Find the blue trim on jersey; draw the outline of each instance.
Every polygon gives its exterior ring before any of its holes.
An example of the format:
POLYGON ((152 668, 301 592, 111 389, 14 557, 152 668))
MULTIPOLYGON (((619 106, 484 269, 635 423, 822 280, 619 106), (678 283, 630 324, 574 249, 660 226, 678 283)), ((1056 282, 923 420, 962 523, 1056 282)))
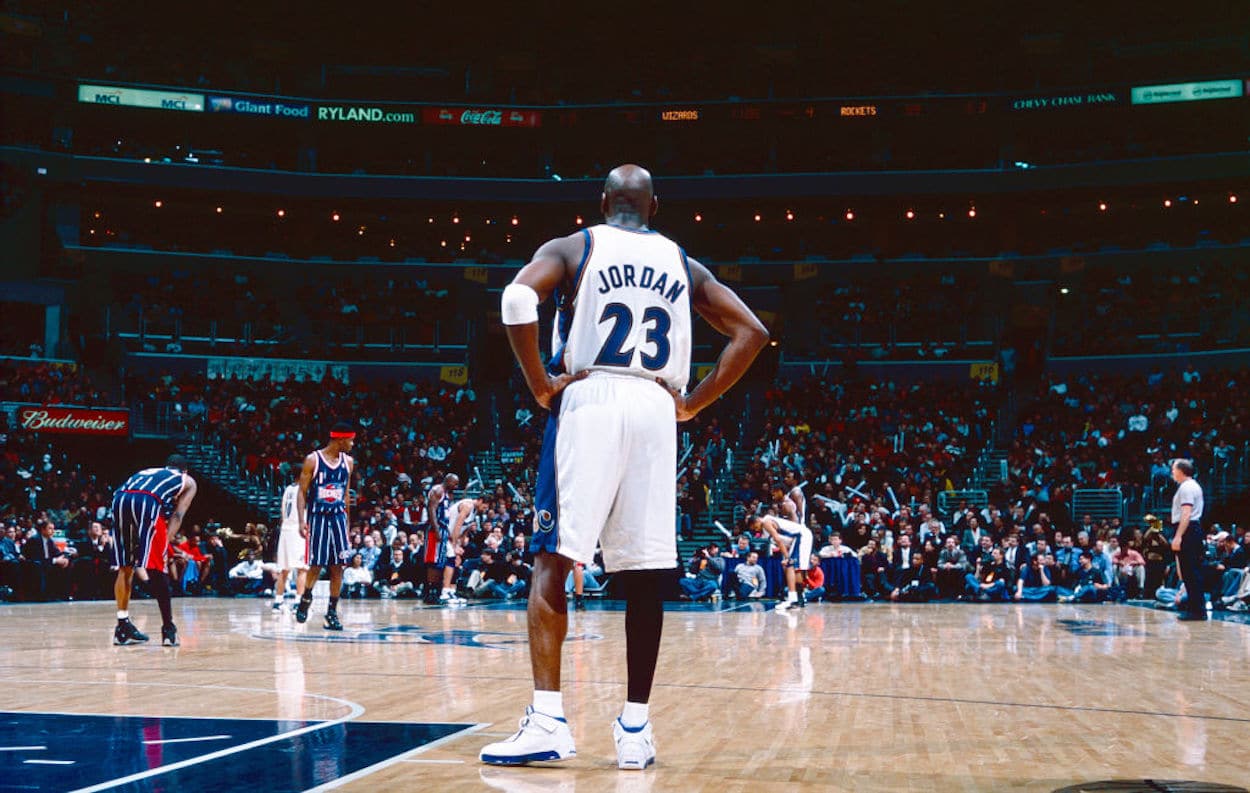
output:
POLYGON ((585 228, 581 230, 585 238, 585 245, 583 254, 575 273, 571 295, 571 299, 575 300, 581 281, 585 267, 590 257, 594 247, 593 238, 589 228, 585 228))
POLYGON ((536 553, 542 551, 557 554, 559 545, 558 529, 559 507, 556 461, 556 447, 558 432, 560 407, 563 395, 559 394, 553 400, 544 434, 538 467, 535 494, 535 524, 531 550, 536 553))

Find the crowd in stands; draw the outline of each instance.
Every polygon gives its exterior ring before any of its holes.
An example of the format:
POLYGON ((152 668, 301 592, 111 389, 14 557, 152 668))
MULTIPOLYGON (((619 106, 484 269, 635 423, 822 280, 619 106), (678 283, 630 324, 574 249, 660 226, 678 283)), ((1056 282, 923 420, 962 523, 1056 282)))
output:
POLYGON ((893 492, 892 502, 935 504, 936 493, 967 481, 980 450, 991 440, 992 423, 996 412, 996 389, 989 383, 948 384, 877 381, 867 378, 844 381, 814 377, 773 385, 764 391, 760 420, 764 423, 755 440, 747 442, 752 455, 744 476, 736 483, 735 501, 750 514, 799 483, 806 483, 811 514, 831 514, 835 504, 850 504, 874 491, 893 492))
POLYGON ((106 406, 116 404, 120 396, 119 390, 102 381, 77 364, 51 363, 38 359, 22 360, 0 359, 0 391, 4 401, 24 402, 52 405, 106 406))
MULTIPOLYGON (((929 571, 931 597, 979 596, 982 583, 1004 583, 1013 599, 1016 587, 1055 586, 1055 597, 1083 597, 1081 551, 1089 551, 1110 597, 1148 595, 1159 588, 1169 551, 1152 546, 1150 535, 1111 520, 1071 521, 1070 502, 1075 487, 1115 487, 1138 494, 1153 487, 1158 504, 1168 490, 1168 459, 1184 455, 1199 459, 1202 478, 1214 484, 1244 461, 1250 415, 1240 399, 1248 372, 1187 369, 1176 374, 1049 376, 1021 405, 1006 463, 1007 480, 990 485, 990 506, 945 504, 943 492, 966 486, 979 453, 994 437, 1000 389, 990 382, 910 383, 838 377, 779 382, 755 394, 752 409, 713 410, 683 428, 678 532, 689 538, 707 530, 712 494, 717 487, 738 506, 733 529, 744 532, 743 516, 774 508, 795 486, 802 485, 819 558, 854 553, 862 562, 865 596, 912 597, 900 576, 913 575, 909 547, 924 557, 929 571), (1099 556, 1114 558, 1123 548, 1129 571, 1111 581, 1099 556), (977 561, 1000 570, 991 581, 982 580, 977 561), (1015 567, 1012 580, 1004 582, 1003 559, 1015 567)), ((173 404, 188 430, 214 442, 246 471, 278 485, 292 481, 321 431, 346 414, 361 427, 351 541, 360 554, 352 594, 403 596, 420 590, 425 495, 449 471, 477 488, 474 452, 484 442, 474 388, 443 383, 344 384, 335 380, 278 382, 183 376, 126 382, 128 391, 173 404)), ((20 539, 36 539, 48 525, 70 540, 69 572, 53 571, 35 592, 97 593, 108 539, 111 486, 44 437, 16 432, 7 435, 0 461, 0 515, 20 539), (95 579, 75 572, 92 560, 95 579)), ((504 445, 517 444, 499 484, 488 483, 463 546, 462 584, 480 595, 518 596, 527 559, 533 469, 543 422, 515 384, 514 401, 500 410, 504 445)), ((218 527, 192 527, 174 540, 173 569, 188 591, 250 592, 274 586, 263 564, 273 533, 251 525, 237 536, 218 527)), ((6 388, 45 397, 89 387, 86 373, 39 364, 5 368, 6 388)), ((752 536, 748 547, 767 558, 770 550, 764 536, 752 536)), ((993 585, 990 598, 1005 594, 993 585)))
POLYGON ((1239 395, 1250 379, 1247 369, 1201 372, 1189 365, 1183 372, 1166 374, 1158 370, 1147 375, 1087 375, 1064 377, 1052 375, 1043 383, 1034 399, 1022 404, 1014 438, 1008 450, 1008 474, 1011 491, 1026 493, 1043 503, 1066 504, 1074 488, 1120 488, 1125 494, 1139 496, 1147 486, 1160 494, 1169 488, 1169 459, 1186 456, 1205 462, 1204 478, 1214 483, 1245 456, 1250 437, 1250 409, 1239 395))

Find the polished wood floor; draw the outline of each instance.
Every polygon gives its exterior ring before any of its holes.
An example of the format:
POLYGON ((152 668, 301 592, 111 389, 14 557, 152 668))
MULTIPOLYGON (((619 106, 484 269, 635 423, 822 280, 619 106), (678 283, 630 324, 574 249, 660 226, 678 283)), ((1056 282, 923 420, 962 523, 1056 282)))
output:
MULTIPOLYGON (((111 647, 112 606, 104 602, 0 606, 0 711, 273 719, 450 722, 480 726, 341 782, 343 790, 772 791, 1046 791, 1104 779, 1151 778, 1246 784, 1250 779, 1250 623, 1178 623, 1173 614, 1125 605, 814 605, 792 617, 759 609, 676 604, 668 616, 652 709, 659 753, 657 766, 644 773, 616 771, 609 728, 625 694, 623 613, 612 608, 573 613, 565 660, 565 700, 580 755, 557 769, 483 769, 475 760, 480 746, 512 731, 531 694, 523 610, 500 604, 452 610, 424 609, 409 601, 348 601, 341 608, 346 633, 329 635, 319 624, 320 605, 306 626, 273 612, 265 600, 182 599, 174 603, 184 645, 111 647)), ((136 623, 156 636, 160 627, 153 602, 133 603, 136 623)))

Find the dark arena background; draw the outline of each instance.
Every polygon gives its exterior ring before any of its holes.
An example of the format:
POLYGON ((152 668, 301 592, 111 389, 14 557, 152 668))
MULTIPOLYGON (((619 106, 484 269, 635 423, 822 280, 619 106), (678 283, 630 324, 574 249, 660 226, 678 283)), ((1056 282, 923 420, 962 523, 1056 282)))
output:
MULTIPOLYGON (((174 4, 0 0, 0 790, 940 791, 1230 791, 1250 789, 1250 575, 1250 7, 1245 3, 875 3, 558 6, 554 4, 174 4), (650 169, 660 203, 654 224, 745 301, 771 339, 741 382, 678 430, 676 544, 651 711, 658 756, 647 771, 618 771, 609 737, 627 686, 622 582, 593 564, 569 605, 562 688, 579 756, 541 769, 480 765, 481 747, 510 735, 532 692, 526 613, 538 461, 547 416, 525 386, 501 321, 501 293, 542 242, 597 225, 606 174, 624 162, 650 169), (315 583, 312 621, 297 622, 274 565, 284 490, 342 420, 357 429, 342 632, 323 630, 328 583, 315 583), (157 604, 139 581, 129 612, 150 643, 115 647, 113 494, 134 471, 160 465, 181 453, 199 490, 167 553, 180 646, 159 646, 157 604), (426 604, 426 498, 449 472, 459 477, 452 499, 478 499, 461 538, 452 599, 426 604), (748 517, 785 509, 799 486, 816 557, 803 608, 788 607, 782 554, 748 517), (1203 495, 1201 565, 1182 582, 1172 545, 1175 459, 1191 460, 1203 495), (1176 617, 1203 595, 1206 621, 1176 617)), ((695 319, 691 385, 709 376, 726 340, 695 319)), ((550 354, 551 303, 540 314, 544 354, 550 354)))

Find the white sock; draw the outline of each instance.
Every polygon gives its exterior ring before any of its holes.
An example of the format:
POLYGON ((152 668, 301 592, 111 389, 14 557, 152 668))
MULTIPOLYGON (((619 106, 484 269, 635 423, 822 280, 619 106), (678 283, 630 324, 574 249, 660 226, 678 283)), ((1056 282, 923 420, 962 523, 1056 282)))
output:
POLYGON ((787 599, 787 603, 797 603, 798 599, 797 592, 792 590, 788 592, 787 599))
POLYGON ((620 719, 621 723, 627 728, 634 729, 644 726, 647 722, 649 717, 649 705, 645 703, 636 703, 627 701, 624 706, 620 719))
POLYGON ((564 718, 564 714, 562 702, 562 691, 550 691, 534 690, 533 709, 538 712, 554 718, 564 718))
POLYGON ((122 620, 128 619, 128 610, 117 610, 117 619, 122 620))

